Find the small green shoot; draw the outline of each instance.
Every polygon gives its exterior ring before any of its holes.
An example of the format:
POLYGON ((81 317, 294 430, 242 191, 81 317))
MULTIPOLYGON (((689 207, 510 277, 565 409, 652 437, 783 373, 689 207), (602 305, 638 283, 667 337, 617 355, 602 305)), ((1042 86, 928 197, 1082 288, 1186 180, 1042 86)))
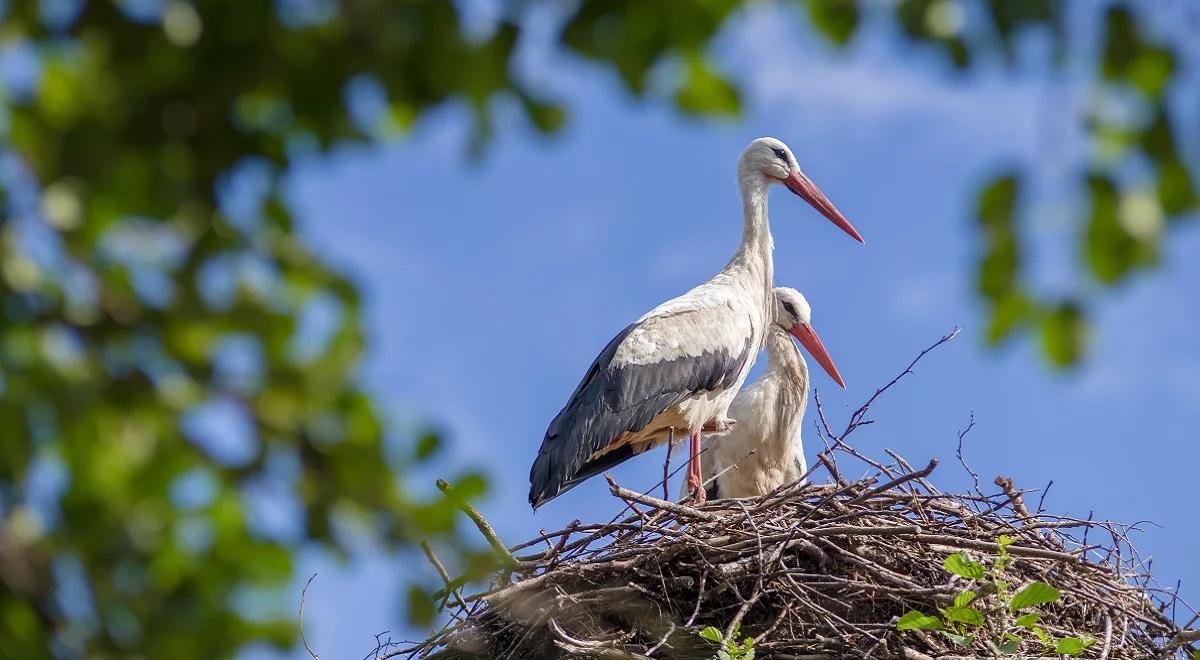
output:
POLYGON ((1067 655, 1073 657, 1077 657, 1081 655, 1085 649, 1094 644, 1096 640, 1086 637, 1082 638, 1078 637, 1066 637, 1058 640, 1054 652, 1060 655, 1067 655))
POLYGON ((973 560, 965 553, 960 552, 948 556, 944 562, 944 568, 949 572, 964 578, 977 580, 983 578, 985 574, 985 569, 983 565, 973 560))
POLYGON ((984 623, 983 613, 976 609, 971 607, 961 607, 954 606, 942 609, 943 616, 949 621, 955 622, 971 626, 982 626, 984 623))
POLYGON ((1058 590, 1043 582, 1033 582, 1024 588, 1013 597, 1010 603, 1010 607, 1013 612, 1035 606, 1055 602, 1061 597, 1058 590))
POLYGON ((901 617, 897 623, 897 629, 902 631, 907 630, 937 630, 943 628, 942 622, 937 617, 924 614, 918 611, 912 610, 901 617))
POLYGON ((1039 620, 1039 615, 1035 612, 1031 612, 1017 618, 1014 623, 1018 626, 1031 630, 1035 627, 1039 620))
POLYGON ((944 630, 941 631, 944 636, 957 645, 965 648, 969 648, 972 646, 974 639, 974 635, 961 635, 944 630))
POLYGON ((730 638, 726 640, 722 631, 714 626, 708 626, 699 632, 700 637, 719 646, 716 653, 717 660, 754 660, 755 656, 754 641, 753 637, 744 637, 740 642, 736 641, 741 635, 739 626, 735 626, 731 633, 730 638))
POLYGON ((1049 584, 1039 581, 1028 584, 1015 593, 1005 571, 1014 559, 1007 549, 1016 541, 1012 536, 1002 535, 996 539, 997 550, 988 567, 965 552, 955 552, 944 559, 943 567, 947 572, 978 585, 978 589, 964 589, 955 596, 952 605, 940 609, 936 616, 911 609, 896 622, 897 630, 929 630, 938 632, 956 646, 982 652, 981 644, 992 657, 1017 656, 1025 643, 1040 644, 1044 650, 1060 656, 1078 657, 1096 641, 1087 637, 1054 638, 1040 626, 1040 614, 1035 611, 1024 611, 1060 601, 1061 593, 1049 584))

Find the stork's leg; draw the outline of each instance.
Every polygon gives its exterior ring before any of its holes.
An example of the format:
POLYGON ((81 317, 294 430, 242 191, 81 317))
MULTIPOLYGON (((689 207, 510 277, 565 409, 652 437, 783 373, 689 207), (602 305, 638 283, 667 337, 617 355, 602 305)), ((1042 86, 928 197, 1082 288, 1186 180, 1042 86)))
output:
POLYGON ((700 455, 701 450, 700 443, 701 432, 697 431, 690 436, 689 448, 688 485, 693 502, 702 503, 706 500, 706 494, 703 487, 703 483, 700 455))
POLYGON ((668 437, 666 457, 663 468, 663 479, 662 483, 663 491, 663 499, 670 501, 670 495, 669 485, 670 475, 670 463, 674 440, 674 426, 668 427, 668 437))

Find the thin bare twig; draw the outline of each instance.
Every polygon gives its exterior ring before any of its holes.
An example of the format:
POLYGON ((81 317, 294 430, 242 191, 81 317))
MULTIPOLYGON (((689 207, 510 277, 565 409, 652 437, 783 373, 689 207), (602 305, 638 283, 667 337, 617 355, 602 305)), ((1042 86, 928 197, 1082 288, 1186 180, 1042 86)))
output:
POLYGON ((970 467, 964 457, 963 448, 963 442, 965 438, 975 426, 975 416, 973 410, 970 414, 969 425, 957 433, 958 441, 956 455, 960 463, 972 478, 974 483, 974 490, 978 495, 983 496, 980 486, 980 479, 978 473, 970 467))
POLYGON ((442 579, 449 597, 453 597, 459 607, 465 611, 466 605, 462 599, 456 586, 442 563, 436 556, 427 540, 421 539, 420 545, 428 560, 442 579))
POLYGON ((313 580, 318 576, 316 572, 307 580, 302 592, 299 606, 298 617, 298 628, 302 643, 305 649, 314 660, 319 660, 318 656, 310 647, 306 639, 303 622, 303 615, 307 591, 313 580))

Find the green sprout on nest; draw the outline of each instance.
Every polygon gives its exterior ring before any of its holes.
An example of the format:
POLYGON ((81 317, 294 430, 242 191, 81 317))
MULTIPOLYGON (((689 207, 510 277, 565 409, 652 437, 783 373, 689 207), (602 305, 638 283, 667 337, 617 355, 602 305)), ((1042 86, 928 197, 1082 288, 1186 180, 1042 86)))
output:
POLYGON ((1047 583, 1034 581, 1015 593, 1004 572, 1013 559, 1007 549, 1016 539, 1002 534, 997 540, 998 549, 990 570, 964 552, 950 554, 942 564, 946 571, 971 581, 976 589, 966 589, 956 595, 951 605, 940 609, 937 616, 910 609, 896 624, 898 630, 926 630, 938 632, 958 647, 971 648, 980 642, 996 656, 1015 655, 1028 640, 1019 633, 1030 635, 1045 648, 1057 655, 1079 656, 1096 641, 1087 637, 1054 637, 1039 625, 1040 614, 1033 608, 1060 601, 1061 593, 1047 583))
POLYGON ((735 641, 741 636, 740 625, 735 625, 728 639, 725 639, 722 630, 710 625, 699 632, 700 637, 719 646, 716 653, 717 660, 755 660, 754 639, 751 637, 744 637, 741 642, 735 641))

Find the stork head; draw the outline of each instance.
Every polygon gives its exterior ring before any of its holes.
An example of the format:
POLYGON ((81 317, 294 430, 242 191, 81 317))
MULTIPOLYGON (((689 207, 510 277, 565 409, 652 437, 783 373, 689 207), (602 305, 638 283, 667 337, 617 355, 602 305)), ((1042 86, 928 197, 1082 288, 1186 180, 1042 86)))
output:
POLYGON ((839 386, 845 389, 845 383, 832 360, 812 326, 811 319, 811 309, 805 297, 794 289, 786 287, 778 287, 774 289, 775 305, 775 324, 796 338, 807 351, 839 386))
POLYGON ((765 178, 768 183, 778 183, 783 185, 806 201, 834 224, 861 243, 866 243, 858 232, 825 195, 807 176, 800 168, 790 149, 780 140, 770 137, 763 137, 755 140, 743 151, 739 161, 739 176, 743 178, 760 176, 765 178))

